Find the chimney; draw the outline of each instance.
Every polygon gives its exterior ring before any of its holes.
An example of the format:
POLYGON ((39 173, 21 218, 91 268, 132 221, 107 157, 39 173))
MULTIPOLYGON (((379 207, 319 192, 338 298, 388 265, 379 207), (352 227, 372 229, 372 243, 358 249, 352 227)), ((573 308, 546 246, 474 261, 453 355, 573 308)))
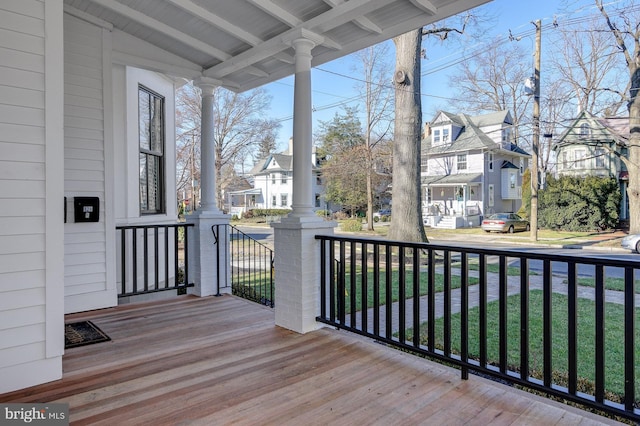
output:
POLYGON ((425 122, 424 130, 423 139, 426 138, 431 135, 431 129, 430 122, 425 122))
POLYGON ((287 154, 289 155, 293 155, 293 139, 291 136, 288 142, 288 147, 287 154))

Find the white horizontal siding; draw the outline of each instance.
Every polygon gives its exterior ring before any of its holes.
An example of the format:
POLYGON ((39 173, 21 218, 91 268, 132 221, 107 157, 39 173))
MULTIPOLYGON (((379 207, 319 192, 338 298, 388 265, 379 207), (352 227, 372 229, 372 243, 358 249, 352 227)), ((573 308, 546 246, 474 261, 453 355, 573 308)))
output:
POLYGON ((4 311, 0 311, 0 330, 14 329, 20 326, 25 326, 44 323, 44 313, 40 306, 34 306, 26 308, 4 311))
POLYGON ((64 121, 65 143, 64 155, 65 161, 64 179, 68 210, 65 228, 65 310, 69 312, 107 306, 113 299, 103 296, 107 288, 107 259, 106 236, 105 217, 105 154, 104 79, 105 73, 110 73, 111 69, 103 69, 105 49, 103 45, 103 29, 69 15, 65 15, 65 53, 64 57, 65 71, 65 104, 64 121), (73 200, 77 196, 96 196, 100 198, 99 223, 74 223, 73 200))
MULTIPOLYGON (((45 132, 44 55, 45 49, 44 4, 39 1, 4 1, 0 7, 0 368, 18 365, 30 361, 39 361, 45 359, 45 227, 44 223, 45 209, 45 132)), ((0 389, 15 384, 0 385, 0 389)))
POLYGON ((56 379, 61 376, 62 334, 62 263, 55 254, 61 253, 61 211, 54 201, 62 201, 62 161, 61 154, 62 97, 60 91, 62 83, 62 2, 57 0, 5 0, 0 3, 0 378, 0 393, 56 379))

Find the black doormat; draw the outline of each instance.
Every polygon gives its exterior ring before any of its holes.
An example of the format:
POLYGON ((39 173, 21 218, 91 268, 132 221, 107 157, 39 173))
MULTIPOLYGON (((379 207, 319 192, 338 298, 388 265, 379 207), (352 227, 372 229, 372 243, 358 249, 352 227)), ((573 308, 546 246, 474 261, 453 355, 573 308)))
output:
POLYGON ((90 321, 83 321, 79 322, 65 324, 65 349, 83 346, 112 340, 108 336, 94 324, 90 321))

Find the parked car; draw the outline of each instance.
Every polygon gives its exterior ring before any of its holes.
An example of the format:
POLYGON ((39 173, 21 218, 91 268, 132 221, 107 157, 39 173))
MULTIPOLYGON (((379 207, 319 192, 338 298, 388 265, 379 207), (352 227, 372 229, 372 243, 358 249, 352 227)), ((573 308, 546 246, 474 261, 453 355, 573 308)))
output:
POLYGON ((383 218, 391 216, 391 209, 381 209, 378 211, 373 213, 373 217, 376 222, 383 218))
POLYGON ((522 218, 516 214, 512 213, 498 213, 490 216, 482 221, 481 229, 487 232, 493 231, 500 232, 507 232, 512 233, 518 231, 530 231, 530 225, 528 220, 522 218))
POLYGON ((636 252, 640 254, 640 234, 630 234, 622 239, 621 245, 623 248, 631 250, 636 252))

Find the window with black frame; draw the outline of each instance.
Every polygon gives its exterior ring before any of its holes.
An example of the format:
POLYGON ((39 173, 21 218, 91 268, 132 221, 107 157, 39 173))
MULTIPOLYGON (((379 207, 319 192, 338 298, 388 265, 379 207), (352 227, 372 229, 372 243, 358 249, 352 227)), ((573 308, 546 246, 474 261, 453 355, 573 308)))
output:
POLYGON ((165 209, 164 200, 164 156, 165 134, 164 103, 165 98, 140 85, 138 89, 139 127, 139 161, 140 183, 140 214, 155 214, 164 213, 165 209))

